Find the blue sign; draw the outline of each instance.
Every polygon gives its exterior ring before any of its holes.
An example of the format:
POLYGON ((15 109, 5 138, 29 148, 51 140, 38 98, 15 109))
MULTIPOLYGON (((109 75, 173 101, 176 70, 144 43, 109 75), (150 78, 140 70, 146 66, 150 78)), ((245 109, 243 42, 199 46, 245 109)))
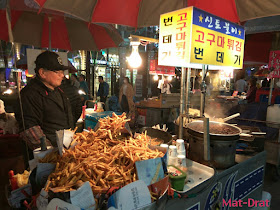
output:
POLYGON ((193 10, 193 24, 218 32, 238 38, 243 39, 244 39, 245 35, 245 31, 243 27, 237 24, 235 24, 231 22, 216 16, 194 7, 193 10))

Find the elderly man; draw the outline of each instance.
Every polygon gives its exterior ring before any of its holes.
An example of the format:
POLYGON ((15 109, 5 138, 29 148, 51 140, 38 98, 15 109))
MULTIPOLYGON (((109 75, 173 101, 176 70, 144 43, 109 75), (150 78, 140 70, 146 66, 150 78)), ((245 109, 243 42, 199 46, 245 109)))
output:
POLYGON ((64 77, 64 70, 68 69, 68 67, 62 65, 62 61, 58 54, 48 51, 46 51, 37 56, 35 63, 36 67, 35 69, 36 77, 31 80, 26 87, 23 88, 21 92, 22 112, 20 106, 17 107, 16 112, 16 118, 19 124, 21 137, 25 140, 30 149, 34 149, 40 147, 40 138, 46 135, 46 139, 54 146, 57 146, 56 141, 56 130, 60 130, 64 129, 73 128, 73 118, 70 103, 68 99, 59 87, 64 77))

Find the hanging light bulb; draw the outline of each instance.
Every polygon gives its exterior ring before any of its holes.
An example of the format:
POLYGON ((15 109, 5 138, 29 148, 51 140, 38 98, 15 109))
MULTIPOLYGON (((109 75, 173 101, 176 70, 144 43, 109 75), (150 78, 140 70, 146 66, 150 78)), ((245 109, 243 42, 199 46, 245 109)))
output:
POLYGON ((172 81, 172 76, 168 76, 167 80, 168 78, 168 81, 172 81))
POLYGON ((159 79, 159 78, 157 74, 156 75, 155 74, 153 78, 155 82, 156 81, 159 79))
POLYGON ((141 42, 136 41, 132 41, 131 44, 132 48, 132 52, 130 56, 127 58, 130 66, 133 68, 137 68, 141 66, 142 62, 141 56, 140 56, 138 51, 138 47, 140 43, 141 42))

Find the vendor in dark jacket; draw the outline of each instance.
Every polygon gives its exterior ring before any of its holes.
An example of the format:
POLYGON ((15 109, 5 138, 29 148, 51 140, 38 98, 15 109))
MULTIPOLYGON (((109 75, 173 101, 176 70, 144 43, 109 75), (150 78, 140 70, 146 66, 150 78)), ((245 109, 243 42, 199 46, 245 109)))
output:
POLYGON ((62 82, 61 86, 60 87, 67 97, 69 99, 71 106, 73 118, 73 122, 76 123, 80 117, 82 113, 82 106, 83 106, 81 97, 79 93, 77 92, 79 91, 77 87, 74 86, 70 80, 65 77, 62 82))
POLYGON ((64 70, 68 69, 68 67, 62 65, 62 61, 58 54, 48 51, 46 51, 37 56, 35 63, 36 67, 35 69, 36 77, 31 80, 26 87, 24 87, 20 93, 21 97, 23 116, 24 120, 23 121, 19 105, 17 108, 16 113, 16 118, 19 123, 21 133, 20 134, 23 140, 25 140, 30 149, 34 149, 40 147, 40 138, 46 135, 46 139, 54 146, 57 146, 56 141, 56 131, 65 129, 74 128, 72 113, 70 103, 64 93, 59 87, 64 77, 64 70))

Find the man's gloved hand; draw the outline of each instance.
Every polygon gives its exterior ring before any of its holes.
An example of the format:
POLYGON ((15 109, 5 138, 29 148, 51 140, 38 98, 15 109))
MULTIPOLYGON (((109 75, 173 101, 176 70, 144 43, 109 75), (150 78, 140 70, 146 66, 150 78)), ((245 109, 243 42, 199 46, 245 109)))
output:
MULTIPOLYGON (((45 135, 42 130, 40 126, 34 126, 20 133, 20 137, 25 141, 30 149, 33 150, 40 147, 40 138, 45 135)), ((50 141, 46 139, 46 145, 49 146, 51 145, 50 141)))

